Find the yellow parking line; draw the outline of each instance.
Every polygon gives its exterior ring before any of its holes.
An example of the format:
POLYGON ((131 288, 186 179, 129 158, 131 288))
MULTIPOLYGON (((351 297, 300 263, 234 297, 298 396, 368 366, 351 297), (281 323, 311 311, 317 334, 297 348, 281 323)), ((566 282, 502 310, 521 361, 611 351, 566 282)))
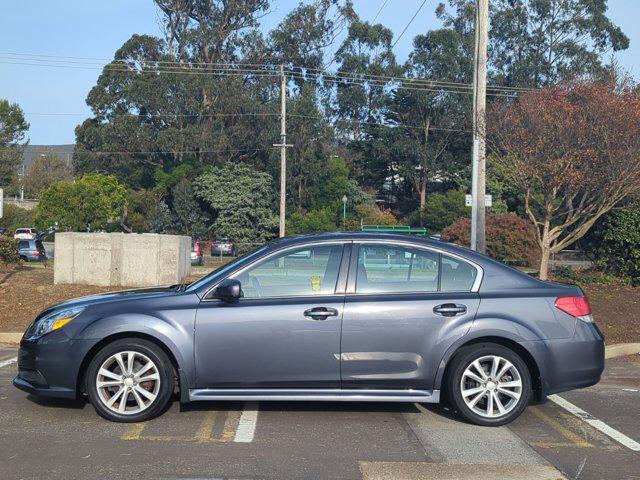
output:
POLYGON ((223 432, 221 436, 220 441, 224 442, 228 442, 234 439, 241 415, 241 411, 232 411, 228 412, 224 427, 223 432))
POLYGON ((193 440, 199 442, 204 442, 211 441, 212 434, 215 421, 217 415, 217 411, 213 410, 207 413, 200 427, 194 436, 193 440))
POLYGON ((575 447, 575 443, 565 442, 561 442, 541 441, 533 441, 528 444, 535 447, 546 448, 570 448, 575 447))
POLYGON ((169 442, 173 441, 205 443, 220 442, 226 443, 234 441, 236 435, 242 412, 237 410, 222 412, 226 414, 223 430, 219 437, 214 438, 213 433, 219 411, 213 410, 206 413, 196 432, 193 436, 185 435, 156 435, 142 434, 147 424, 143 423, 133 424, 126 433, 121 436, 121 440, 128 441, 152 441, 169 442))
POLYGON ((593 445, 581 437, 560 424, 558 421, 550 417, 537 407, 533 407, 529 409, 534 415, 571 441, 573 445, 583 448, 588 448, 593 447, 593 445))
POLYGON ((121 436, 121 440, 130 441, 135 440, 139 440, 140 436, 146 425, 145 423, 136 423, 131 426, 128 432, 121 436))

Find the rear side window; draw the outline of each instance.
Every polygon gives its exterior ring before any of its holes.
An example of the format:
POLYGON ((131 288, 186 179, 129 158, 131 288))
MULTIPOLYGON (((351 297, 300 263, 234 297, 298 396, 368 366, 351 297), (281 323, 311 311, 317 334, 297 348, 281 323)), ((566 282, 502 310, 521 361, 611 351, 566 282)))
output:
POLYGON ((450 292, 471 291, 478 271, 468 263, 442 254, 441 287, 441 291, 446 292, 450 292))
POLYGON ((18 248, 21 249, 26 249, 30 248, 30 245, 28 241, 19 241, 18 248))
POLYGON ((391 293, 414 292, 438 292, 439 253, 406 247, 375 245, 362 245, 359 250, 358 268, 356 280, 356 293, 391 293))
POLYGON ((429 250, 397 245, 368 244, 360 246, 356 276, 356 293, 403 293, 422 292, 426 293, 443 292, 468 292, 472 289, 478 272, 475 267, 465 261, 429 250))

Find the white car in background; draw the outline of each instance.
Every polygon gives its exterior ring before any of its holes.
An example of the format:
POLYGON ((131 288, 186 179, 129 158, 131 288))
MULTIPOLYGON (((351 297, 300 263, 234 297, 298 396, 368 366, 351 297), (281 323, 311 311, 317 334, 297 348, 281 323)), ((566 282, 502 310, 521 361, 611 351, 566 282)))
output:
POLYGON ((14 239, 27 240, 35 240, 38 235, 38 231, 34 228, 18 228, 17 230, 16 228, 14 235, 14 239))

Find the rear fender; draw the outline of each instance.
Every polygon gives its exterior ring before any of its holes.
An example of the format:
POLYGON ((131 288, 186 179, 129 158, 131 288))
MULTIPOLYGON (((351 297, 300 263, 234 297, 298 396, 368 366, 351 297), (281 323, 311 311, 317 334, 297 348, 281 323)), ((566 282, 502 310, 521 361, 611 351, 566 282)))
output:
MULTIPOLYGON (((518 344, 523 348, 535 359, 537 352, 532 352, 529 346, 542 339, 533 330, 522 324, 515 324, 511 319, 489 318, 482 318, 474 321, 467 334, 452 343, 443 356, 438 366, 438 370, 435 378, 434 389, 441 389, 442 383, 446 368, 449 363, 458 350, 464 346, 484 338, 488 341, 492 339, 504 339, 518 344)), ((541 362, 535 362, 539 365, 541 362)), ((540 372, 542 376, 544 372, 540 372)))

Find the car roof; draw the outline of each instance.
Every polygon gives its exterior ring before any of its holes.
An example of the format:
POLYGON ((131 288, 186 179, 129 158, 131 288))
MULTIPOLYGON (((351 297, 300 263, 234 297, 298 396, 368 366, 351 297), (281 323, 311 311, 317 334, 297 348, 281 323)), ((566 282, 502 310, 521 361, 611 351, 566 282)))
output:
POLYGON ((274 240, 268 244, 279 248, 284 246, 308 243, 318 241, 379 241, 383 242, 388 241, 398 241, 411 243, 449 250, 452 252, 463 252, 467 254, 479 255, 477 253, 455 244, 420 236, 405 234, 358 232, 328 232, 330 233, 308 234, 289 236, 279 239, 274 240))
POLYGON ((467 248, 451 243, 420 236, 403 234, 357 232, 333 232, 329 233, 297 235, 274 240, 267 245, 271 248, 277 249, 289 246, 302 245, 309 243, 327 241, 378 241, 382 243, 404 242, 434 248, 457 255, 481 266, 484 271, 482 286, 483 290, 499 290, 517 285, 524 287, 541 287, 544 283, 511 267, 503 264, 491 258, 467 248))

